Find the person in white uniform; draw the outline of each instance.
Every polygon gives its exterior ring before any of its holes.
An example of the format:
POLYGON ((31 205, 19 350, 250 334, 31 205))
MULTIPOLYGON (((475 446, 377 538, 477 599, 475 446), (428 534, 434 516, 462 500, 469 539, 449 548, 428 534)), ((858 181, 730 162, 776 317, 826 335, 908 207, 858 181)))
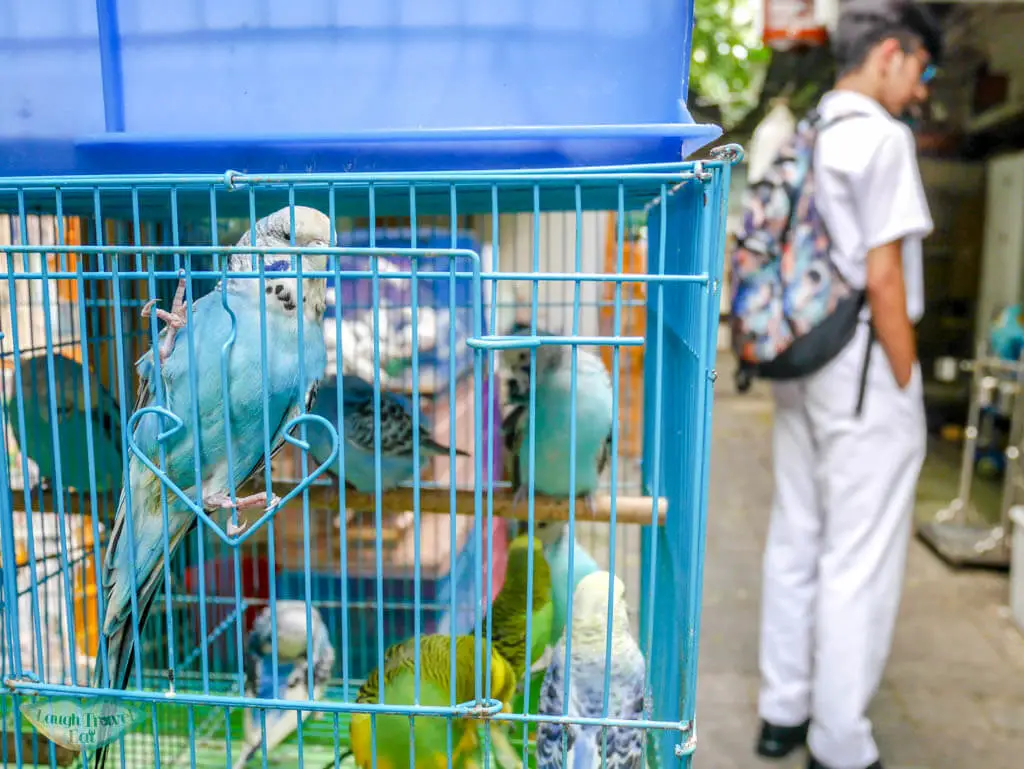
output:
POLYGON ((762 683, 759 700, 761 730, 756 749, 764 757, 782 758, 807 741, 810 769, 880 769, 882 765, 867 714, 889 653, 901 593, 916 484, 925 453, 926 434, 921 375, 916 356, 914 326, 924 312, 922 241, 933 229, 917 165, 913 134, 900 118, 925 99, 941 48, 941 33, 935 20, 918 5, 892 3, 878 10, 844 9, 833 38, 839 76, 834 88, 823 96, 818 108, 824 123, 815 154, 815 203, 830 231, 833 261, 852 285, 866 288, 867 299, 855 338, 827 365, 807 378, 774 383, 775 415, 773 442, 775 488, 764 560, 760 653, 762 683), (866 377, 859 416, 856 411, 862 374, 866 377), (848 112, 857 114, 828 127, 829 120, 848 112))

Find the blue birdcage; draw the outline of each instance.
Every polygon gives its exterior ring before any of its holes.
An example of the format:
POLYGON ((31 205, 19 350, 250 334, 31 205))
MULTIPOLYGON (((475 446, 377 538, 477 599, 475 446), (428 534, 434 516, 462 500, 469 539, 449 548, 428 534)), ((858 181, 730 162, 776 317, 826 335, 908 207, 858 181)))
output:
MULTIPOLYGON (((387 713, 445 724, 448 755, 435 765, 536 764, 535 749, 553 723, 647 735, 642 754, 651 765, 689 765, 696 744, 695 693, 710 424, 729 170, 740 154, 733 145, 687 161, 721 131, 692 121, 685 107, 693 3, 619 0, 490 3, 443 0, 373 4, 236 0, 156 5, 135 0, 97 0, 95 14, 70 0, 14 0, 0 32, 0 317, 6 473, 0 473, 2 748, 12 765, 91 765, 101 753, 108 766, 331 766, 388 763, 355 743, 386 731, 387 713), (618 719, 610 671, 595 715, 554 711, 537 699, 564 643, 574 649, 573 588, 555 544, 575 543, 569 562, 620 578, 628 605, 628 634, 642 659, 642 709, 618 719), (530 642, 548 623, 526 613, 526 671, 515 669, 518 686, 501 688, 503 630, 489 619, 516 566, 522 534, 541 537, 556 617, 546 651, 530 642), (413 645, 413 699, 388 700, 396 676, 368 701, 361 688, 395 643, 428 635, 471 637, 472 694, 462 697, 419 676, 439 651, 413 645), (575 440, 595 430, 573 405, 588 397, 581 360, 593 348, 608 377, 608 436, 591 498, 542 492, 559 460, 537 450, 561 439, 566 465, 577 469, 575 440), (567 425, 546 431, 539 387, 551 349, 564 350, 567 425), (148 500, 149 529, 119 524, 118 497, 148 500), (178 330, 164 358, 158 311, 178 310, 178 330), (262 492, 265 507, 233 512, 234 501, 262 492), (424 460, 423 470, 393 484, 395 469, 424 460), (326 223, 316 238, 303 236, 310 217, 326 223), (517 456, 523 492, 508 488, 517 456), (515 433, 512 414, 528 416, 529 428, 515 433)), ((545 589, 531 549, 525 593, 545 589)))

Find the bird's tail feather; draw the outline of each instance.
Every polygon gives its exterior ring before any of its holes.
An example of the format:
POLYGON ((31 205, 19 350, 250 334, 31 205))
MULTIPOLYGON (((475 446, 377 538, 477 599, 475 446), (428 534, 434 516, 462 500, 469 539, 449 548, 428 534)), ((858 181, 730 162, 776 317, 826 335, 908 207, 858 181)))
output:
MULTIPOLYGON (((122 689, 126 688, 132 672, 134 661, 134 644, 129 623, 125 623, 122 627, 117 630, 107 638, 107 656, 111 678, 110 683, 112 688, 122 689)), ((112 745, 116 744, 116 740, 98 749, 95 754, 94 769, 104 769, 108 751, 112 745)), ((96 674, 98 687, 104 686, 103 671, 102 665, 97 664, 96 674)), ((141 630, 143 622, 139 622, 141 630)))
POLYGON ((97 751, 95 755, 94 766, 97 769, 102 769, 106 764, 106 756, 110 746, 109 745, 105 745, 97 751))
MULTIPOLYGON (((121 625, 106 637, 108 669, 110 673, 110 687, 122 690, 126 689, 133 670, 135 653, 130 614, 121 625)), ((154 585, 148 585, 148 592, 140 594, 139 630, 141 635, 162 579, 154 585)), ((94 769, 104 769, 109 748, 113 743, 109 743, 96 751, 94 765, 94 769)), ((97 680, 96 687, 105 687, 102 664, 97 664, 95 675, 97 680)))
POLYGON ((597 747, 596 732, 592 730, 581 730, 573 744, 570 765, 571 769, 592 769, 600 765, 600 758, 597 747))

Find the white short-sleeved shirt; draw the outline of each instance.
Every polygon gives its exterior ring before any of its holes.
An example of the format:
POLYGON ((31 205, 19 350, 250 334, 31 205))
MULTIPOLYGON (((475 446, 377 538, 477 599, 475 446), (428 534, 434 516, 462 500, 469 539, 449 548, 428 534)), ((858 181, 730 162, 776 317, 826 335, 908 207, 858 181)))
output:
POLYGON ((916 324, 924 314, 924 285, 921 241, 933 231, 933 224, 920 177, 913 136, 908 126, 892 117, 880 104, 869 97, 855 92, 834 90, 824 94, 818 106, 824 123, 846 113, 857 112, 866 115, 848 118, 823 130, 819 135, 815 161, 815 203, 830 233, 835 265, 852 285, 862 288, 866 282, 866 255, 870 249, 903 238, 902 258, 909 320, 916 324))

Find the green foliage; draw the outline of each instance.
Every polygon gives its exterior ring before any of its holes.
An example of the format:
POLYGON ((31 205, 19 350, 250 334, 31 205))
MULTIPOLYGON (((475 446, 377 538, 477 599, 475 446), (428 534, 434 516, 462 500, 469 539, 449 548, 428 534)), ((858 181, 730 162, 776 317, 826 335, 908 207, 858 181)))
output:
POLYGON ((698 104, 713 104, 721 110, 724 127, 729 129, 757 104, 765 72, 771 57, 770 49, 764 47, 754 29, 751 12, 752 0, 695 0, 695 18, 690 76, 690 85, 698 104))

